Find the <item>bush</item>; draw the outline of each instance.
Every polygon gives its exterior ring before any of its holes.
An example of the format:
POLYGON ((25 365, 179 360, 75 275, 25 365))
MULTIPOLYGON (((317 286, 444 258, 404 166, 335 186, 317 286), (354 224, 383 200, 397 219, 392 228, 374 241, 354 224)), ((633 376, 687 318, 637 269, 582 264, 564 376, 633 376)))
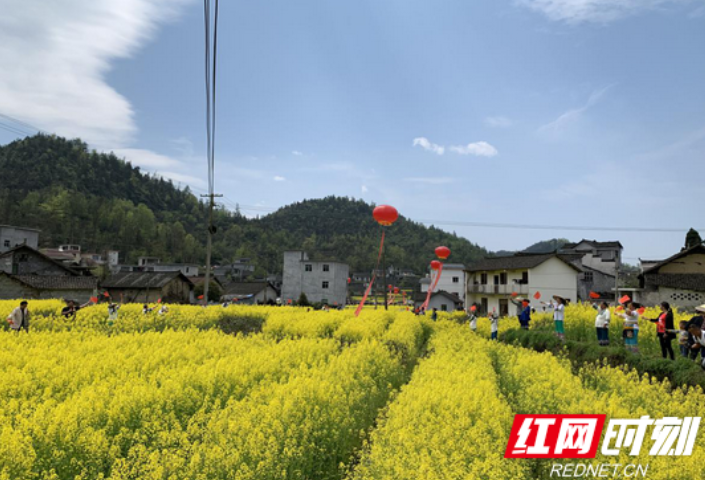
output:
POLYGON ((698 364, 687 359, 677 357, 675 361, 661 358, 633 354, 620 345, 614 345, 603 347, 592 343, 567 340, 563 344, 553 333, 516 329, 505 332, 502 336, 502 340, 508 343, 517 344, 541 352, 547 351, 557 355, 567 356, 577 370, 586 364, 593 364, 597 363, 614 367, 627 367, 636 370, 640 375, 647 374, 660 380, 669 380, 674 387, 683 386, 701 386, 705 391, 705 375, 698 364))

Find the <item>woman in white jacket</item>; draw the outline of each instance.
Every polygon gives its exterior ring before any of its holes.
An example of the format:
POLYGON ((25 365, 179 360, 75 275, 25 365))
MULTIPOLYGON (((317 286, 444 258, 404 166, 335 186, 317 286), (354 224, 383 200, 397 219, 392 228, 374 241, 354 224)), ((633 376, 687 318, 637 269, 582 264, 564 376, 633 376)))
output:
POLYGON ((605 302, 602 302, 599 306, 597 315, 595 320, 595 324, 599 346, 609 346, 609 325, 611 317, 611 313, 609 309, 609 305, 605 302))
POLYGON ((29 327, 30 313, 28 309, 28 301, 22 301, 19 306, 14 309, 7 318, 8 323, 10 324, 10 328, 19 333, 23 328, 27 332, 29 332, 29 327))

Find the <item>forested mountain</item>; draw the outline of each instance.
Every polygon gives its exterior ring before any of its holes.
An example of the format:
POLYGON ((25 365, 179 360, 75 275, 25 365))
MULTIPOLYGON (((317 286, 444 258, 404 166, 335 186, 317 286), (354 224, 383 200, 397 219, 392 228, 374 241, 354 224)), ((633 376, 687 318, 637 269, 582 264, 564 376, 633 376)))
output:
MULTIPOLYGON (((123 262, 133 262, 141 255, 158 256, 164 261, 204 263, 207 208, 189 189, 177 189, 171 181, 149 175, 114 155, 90 151, 81 140, 68 140, 54 136, 38 135, 0 146, 0 223, 40 228, 40 246, 51 247, 66 243, 80 244, 84 250, 101 252, 108 249, 120 250, 123 262)), ((348 263, 354 271, 368 271, 374 266, 381 230, 371 217, 372 206, 360 200, 335 197, 298 202, 259 219, 249 219, 236 212, 218 210, 214 216, 218 231, 214 239, 213 259, 215 264, 243 257, 250 257, 257 267, 257 274, 280 272, 282 265, 282 251, 289 249, 304 249, 320 257, 335 258, 348 263)), ((443 244, 452 249, 452 262, 469 263, 489 253, 465 239, 433 227, 429 228, 402 218, 387 233, 386 263, 401 268, 410 268, 421 274, 425 270, 436 246, 443 244)))
POLYGON ((536 253, 534 254, 550 253, 554 252, 571 242, 567 239, 563 238, 555 239, 541 241, 536 243, 519 252, 502 250, 494 253, 495 256, 510 256, 519 253, 536 253))

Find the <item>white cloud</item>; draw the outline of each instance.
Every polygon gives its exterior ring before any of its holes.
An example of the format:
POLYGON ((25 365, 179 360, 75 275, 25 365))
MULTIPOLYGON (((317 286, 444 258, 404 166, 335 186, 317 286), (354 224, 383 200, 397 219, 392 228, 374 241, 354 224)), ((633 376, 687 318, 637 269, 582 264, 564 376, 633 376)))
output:
POLYGON ((647 11, 660 9, 690 3, 690 0, 516 0, 516 3, 543 14, 553 21, 561 21, 572 24, 589 22, 594 23, 607 23, 647 11))
POLYGON ((295 150, 293 152, 292 150, 292 155, 297 156, 303 156, 304 154, 302 152, 295 150))
POLYGON ((487 157, 493 157, 498 155, 498 151, 495 147, 488 143, 484 141, 480 141, 463 146, 451 146, 450 150, 456 153, 463 155, 469 155, 487 157))
POLYGON ((455 182, 453 178, 443 177, 411 177, 409 178, 404 178, 403 181, 407 182, 416 183, 420 183, 436 185, 447 184, 455 182))
POLYGON ((507 128, 513 126, 513 121, 507 117, 501 116, 494 116, 485 118, 485 124, 490 127, 495 128, 507 128))
POLYGON ((540 127, 539 130, 540 133, 558 133, 572 123, 573 123, 582 117, 584 113, 597 104, 604 95, 613 85, 610 85, 599 90, 593 91, 585 104, 581 107, 566 111, 553 121, 540 127))
POLYGON ((275 176, 274 175, 273 180, 277 182, 282 182, 286 180, 286 178, 282 176, 275 176))
POLYGON ((186 0, 78 0, 17 2, 12 0, 0 0, 0 65, 5 66, 0 77, 0 112, 18 118, 49 132, 72 138, 79 137, 99 149, 121 148, 129 145, 136 131, 133 109, 128 100, 107 84, 106 77, 115 59, 131 57, 154 36, 159 23, 173 20, 186 0))
POLYGON ((439 155, 443 155, 445 151, 445 147, 430 142, 427 138, 423 137, 418 137, 413 140, 413 147, 420 146, 426 151, 430 151, 439 155))
POLYGON ((167 156, 159 154, 149 150, 129 148, 121 148, 112 150, 115 155, 121 158, 124 158, 129 161, 134 165, 151 170, 158 170, 166 168, 178 168, 182 166, 182 162, 179 161, 167 156))
POLYGON ((363 194, 368 193, 369 190, 367 186, 366 185, 362 185, 361 187, 361 191, 363 194))

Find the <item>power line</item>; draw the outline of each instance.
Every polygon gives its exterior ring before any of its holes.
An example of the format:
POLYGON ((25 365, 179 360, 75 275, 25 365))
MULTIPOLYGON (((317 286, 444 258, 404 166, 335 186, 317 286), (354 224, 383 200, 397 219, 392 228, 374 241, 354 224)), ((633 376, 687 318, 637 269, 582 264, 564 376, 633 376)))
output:
POLYGON ((28 123, 18 119, 9 115, 4 114, 0 113, 0 117, 2 117, 15 123, 21 126, 28 128, 32 130, 35 130, 40 133, 46 133, 40 129, 28 123))

